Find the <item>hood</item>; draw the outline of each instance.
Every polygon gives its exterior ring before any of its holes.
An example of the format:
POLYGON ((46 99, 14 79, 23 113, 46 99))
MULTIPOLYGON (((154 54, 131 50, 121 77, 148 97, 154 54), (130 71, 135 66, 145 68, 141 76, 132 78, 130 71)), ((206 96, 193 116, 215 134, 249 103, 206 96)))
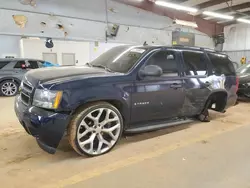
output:
POLYGON ((237 73, 237 75, 239 79, 239 83, 241 84, 250 83, 250 74, 246 73, 248 74, 244 73, 246 74, 237 73))
POLYGON ((46 68, 42 68, 34 70, 29 71, 25 74, 24 79, 31 83, 32 85, 36 85, 38 82, 43 83, 49 81, 63 79, 64 81, 66 77, 67 78, 69 79, 73 77, 80 76, 87 76, 100 75, 111 74, 103 69, 84 66, 71 66, 69 67, 60 67, 46 68))

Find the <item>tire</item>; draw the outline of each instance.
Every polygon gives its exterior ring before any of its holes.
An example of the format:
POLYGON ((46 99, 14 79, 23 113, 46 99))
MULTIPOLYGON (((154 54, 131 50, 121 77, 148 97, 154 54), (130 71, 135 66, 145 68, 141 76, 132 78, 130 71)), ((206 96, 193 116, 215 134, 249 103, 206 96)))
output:
POLYGON ((202 111, 197 117, 197 119, 201 121, 202 122, 210 122, 209 113, 209 111, 208 110, 211 103, 211 99, 209 98, 205 104, 205 105, 202 111))
POLYGON ((122 116, 117 108, 110 104, 105 102, 97 102, 85 106, 77 111, 73 117, 68 128, 68 139, 70 144, 77 153, 81 155, 92 156, 90 157, 102 155, 108 152, 113 149, 113 148, 117 143, 121 136, 123 131, 123 120, 122 116))
POLYGON ((6 80, 2 82, 1 81, 0 88, 0 94, 1 96, 5 96, 9 97, 14 96, 18 93, 18 88, 19 86, 15 81, 11 80, 6 80))

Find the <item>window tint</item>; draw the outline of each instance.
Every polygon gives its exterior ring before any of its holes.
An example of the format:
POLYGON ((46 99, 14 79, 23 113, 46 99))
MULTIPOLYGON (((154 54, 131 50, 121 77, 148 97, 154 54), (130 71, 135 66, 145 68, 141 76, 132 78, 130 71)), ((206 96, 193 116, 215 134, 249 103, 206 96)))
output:
POLYGON ((99 66, 106 67, 111 70, 115 72, 127 73, 138 61, 143 55, 146 51, 146 49, 137 47, 133 47, 125 45, 121 45, 123 46, 118 46, 111 49, 101 55, 90 63, 91 66, 97 67, 99 66))
POLYGON ((1 69, 9 63, 9 61, 0 61, 0 69, 1 69))
POLYGON ((39 68, 37 61, 28 61, 29 63, 29 67, 27 68, 35 69, 39 68))
POLYGON ((184 51, 183 54, 183 56, 185 64, 185 71, 186 75, 205 75, 207 74, 207 70, 206 57, 204 53, 202 52, 194 52, 184 51))
POLYGON ((14 68, 23 68, 25 65, 25 61, 18 61, 15 66, 14 68))
POLYGON ((37 61, 18 61, 15 66, 14 68, 23 68, 34 69, 39 68, 38 65, 37 61))
POLYGON ((234 67, 232 63, 229 59, 228 56, 220 54, 212 53, 208 53, 208 55, 214 67, 215 74, 222 75, 220 74, 229 75, 235 75, 235 71, 234 67))
POLYGON ((147 63, 147 65, 156 65, 162 68, 163 74, 163 75, 168 76, 178 76, 178 66, 176 58, 176 55, 174 51, 159 51, 161 52, 157 52, 151 56, 147 63))

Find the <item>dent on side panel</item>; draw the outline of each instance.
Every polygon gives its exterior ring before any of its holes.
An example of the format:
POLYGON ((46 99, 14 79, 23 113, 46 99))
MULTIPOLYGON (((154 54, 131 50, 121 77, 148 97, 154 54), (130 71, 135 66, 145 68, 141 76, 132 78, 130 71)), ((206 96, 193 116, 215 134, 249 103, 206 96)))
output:
POLYGON ((225 76, 218 76, 213 75, 203 78, 191 77, 187 77, 184 79, 185 91, 186 94, 183 109, 183 114, 186 115, 195 115, 200 113, 204 107, 205 104, 210 94, 216 90, 225 90, 225 86, 226 78, 225 76))

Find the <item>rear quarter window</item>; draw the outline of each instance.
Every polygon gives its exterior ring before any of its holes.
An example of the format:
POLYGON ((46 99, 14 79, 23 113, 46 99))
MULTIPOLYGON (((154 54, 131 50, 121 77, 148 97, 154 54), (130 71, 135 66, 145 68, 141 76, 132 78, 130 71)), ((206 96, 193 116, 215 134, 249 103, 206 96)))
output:
POLYGON ((10 61, 0 61, 0 69, 1 69, 6 66, 9 62, 10 61))
POLYGON ((236 75, 236 72, 234 67, 233 64, 228 57, 228 56, 220 54, 212 53, 208 53, 208 55, 214 68, 214 70, 216 74, 221 75, 223 74, 227 76, 234 75, 236 75))

